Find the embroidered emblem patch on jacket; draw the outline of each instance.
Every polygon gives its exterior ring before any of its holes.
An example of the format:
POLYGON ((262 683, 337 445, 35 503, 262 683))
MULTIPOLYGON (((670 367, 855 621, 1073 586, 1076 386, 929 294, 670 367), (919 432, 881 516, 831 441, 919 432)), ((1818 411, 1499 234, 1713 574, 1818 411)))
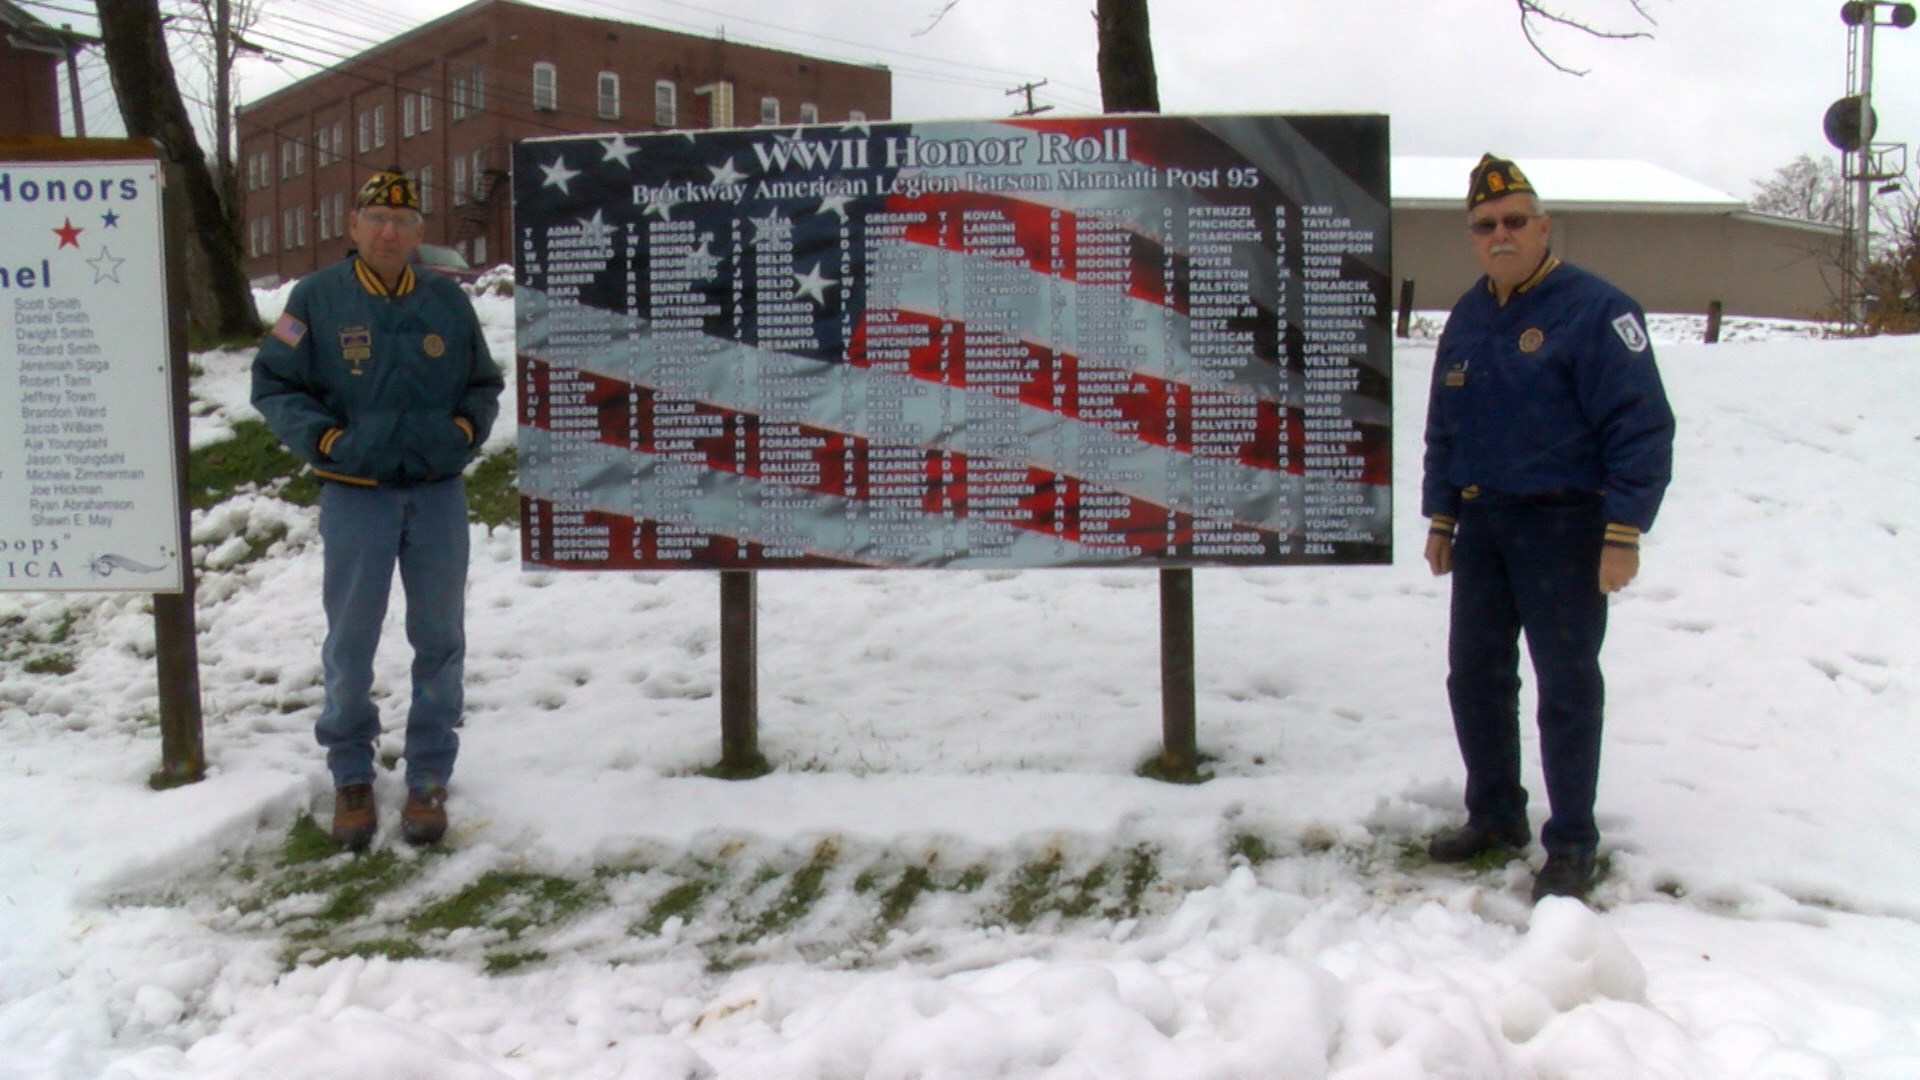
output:
POLYGON ((422 343, 422 349, 429 358, 439 358, 445 353, 445 342, 438 334, 429 333, 424 336, 422 343))
POLYGON ((1636 353, 1643 352, 1648 348, 1649 340, 1643 327, 1632 313, 1628 312, 1614 319, 1611 324, 1620 338, 1629 350, 1636 353))
POLYGON ((307 331, 306 325, 290 314, 283 312, 273 325, 270 332, 274 337, 290 347, 297 347, 307 331))
POLYGON ((1524 331, 1519 338, 1518 346, 1522 353, 1532 353, 1538 350, 1544 344, 1544 334, 1538 327, 1531 327, 1524 331))

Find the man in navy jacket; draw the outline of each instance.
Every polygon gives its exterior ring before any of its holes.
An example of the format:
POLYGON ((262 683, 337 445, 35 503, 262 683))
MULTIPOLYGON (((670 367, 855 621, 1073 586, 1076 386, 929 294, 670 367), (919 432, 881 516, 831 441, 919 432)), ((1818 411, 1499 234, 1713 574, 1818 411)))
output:
POLYGON ((293 287, 284 313, 262 340, 253 365, 252 400, 276 435, 321 478, 320 529, 323 546, 323 603, 329 627, 322 651, 326 699, 316 727, 336 789, 331 837, 345 848, 364 849, 375 836, 374 748, 381 721, 370 696, 376 650, 397 565, 407 602, 406 633, 415 653, 404 749, 408 795, 402 810, 402 835, 412 843, 432 843, 444 836, 446 788, 459 744, 455 728, 463 708, 464 608, 469 536, 462 471, 487 437, 497 413, 503 377, 491 358, 471 303, 457 285, 438 273, 414 274, 410 259, 425 234, 417 193, 407 176, 387 170, 362 186, 348 228, 357 251, 344 261, 311 274, 293 287))
POLYGON ((1468 235, 1485 275, 1455 304, 1437 348, 1428 408, 1422 513, 1432 520, 1424 554, 1434 575, 1452 574, 1448 693, 1466 772, 1467 824, 1434 836, 1428 850, 1436 861, 1456 862, 1527 845, 1531 837, 1520 763, 1518 641, 1524 631, 1538 682, 1541 755, 1551 813, 1540 836, 1547 855, 1532 894, 1584 897, 1593 882, 1599 833, 1593 816, 1602 730, 1603 681, 1599 663, 1608 599, 1637 575, 1639 538, 1653 523, 1670 477, 1674 425, 1639 305, 1600 277, 1558 260, 1550 250, 1551 224, 1530 182, 1514 163, 1486 155, 1472 172, 1468 204, 1468 235))

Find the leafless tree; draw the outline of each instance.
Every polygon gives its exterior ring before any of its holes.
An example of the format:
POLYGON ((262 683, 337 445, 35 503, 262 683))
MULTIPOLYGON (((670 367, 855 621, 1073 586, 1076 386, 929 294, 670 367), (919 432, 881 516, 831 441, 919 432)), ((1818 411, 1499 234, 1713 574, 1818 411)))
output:
MULTIPOLYGON (((1514 0, 1518 10, 1521 26, 1530 47, 1544 60, 1558 71, 1577 76, 1586 74, 1586 70, 1572 68, 1562 63, 1546 50, 1540 35, 1544 26, 1555 26, 1570 29, 1589 36, 1610 40, 1622 40, 1652 37, 1651 31, 1645 29, 1623 30, 1604 27, 1589 19, 1569 14, 1560 3, 1548 3, 1541 0, 1514 0)), ((1645 5, 1644 0, 1618 0, 1631 8, 1632 13, 1648 26, 1656 25, 1645 5)))
POLYGON ((226 341, 259 335, 261 326, 244 270, 240 231, 207 161, 180 93, 166 40, 157 0, 96 0, 101 35, 116 98, 129 137, 154 139, 182 182, 194 243, 187 254, 190 303, 189 322, 198 331, 226 341))
POLYGON ((1755 211, 1779 216, 1842 226, 1847 221, 1849 195, 1846 184, 1833 160, 1803 154, 1795 160, 1781 167, 1771 177, 1755 179, 1756 193, 1748 204, 1755 211))

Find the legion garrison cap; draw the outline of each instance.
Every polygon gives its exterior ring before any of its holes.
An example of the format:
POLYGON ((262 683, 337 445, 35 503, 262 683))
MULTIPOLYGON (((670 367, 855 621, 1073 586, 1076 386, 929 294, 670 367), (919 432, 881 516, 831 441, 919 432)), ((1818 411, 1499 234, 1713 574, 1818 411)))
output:
POLYGON ((356 196, 356 208, 375 206, 396 207, 419 210, 420 202, 417 190, 412 180, 403 173, 393 170, 386 170, 375 174, 362 185, 356 196))
POLYGON ((1514 162, 1486 153, 1472 170, 1467 205, 1469 210, 1488 200, 1515 193, 1535 193, 1535 188, 1514 162))

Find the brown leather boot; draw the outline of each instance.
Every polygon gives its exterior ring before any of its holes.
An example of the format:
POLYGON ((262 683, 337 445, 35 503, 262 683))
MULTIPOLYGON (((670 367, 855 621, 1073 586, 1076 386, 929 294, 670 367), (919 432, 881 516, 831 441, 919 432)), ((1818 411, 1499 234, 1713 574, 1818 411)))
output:
POLYGON ((448 819, 444 807, 447 795, 446 788, 435 783, 422 789, 410 789, 402 811, 401 831, 405 840, 411 844, 424 845, 436 843, 444 836, 448 826, 448 819))
POLYGON ((347 785, 336 789, 330 838, 340 847, 355 851, 366 850, 374 837, 377 827, 377 813, 371 783, 347 785))

